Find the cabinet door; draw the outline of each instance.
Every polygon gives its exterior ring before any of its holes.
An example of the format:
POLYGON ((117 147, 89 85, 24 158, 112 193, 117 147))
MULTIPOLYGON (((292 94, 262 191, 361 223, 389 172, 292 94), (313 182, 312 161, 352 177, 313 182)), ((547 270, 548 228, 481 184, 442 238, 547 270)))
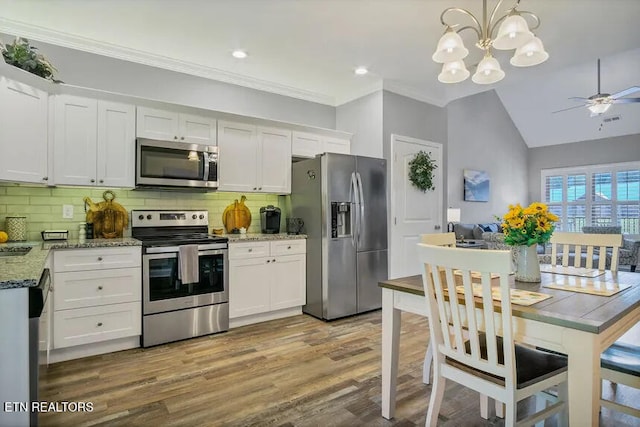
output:
POLYGON ((21 182, 46 183, 48 179, 47 175, 48 93, 27 85, 0 76, 0 179, 21 182))
POLYGON ((344 139, 328 137, 322 137, 323 145, 323 152, 337 153, 344 154, 350 154, 350 142, 348 139, 344 139))
POLYGON ((179 121, 178 114, 170 111, 160 110, 144 107, 137 107, 136 130, 137 137, 147 138, 151 139, 177 141, 178 139, 179 121))
POLYGON ((226 191, 251 192, 257 191, 257 136, 256 127, 249 124, 219 121, 218 126, 219 168, 219 191, 226 191))
POLYGON ((306 255, 291 255, 272 258, 270 275, 272 278, 272 283, 270 297, 270 309, 275 310, 300 306, 306 304, 306 255))
POLYGON ((270 307, 270 284, 272 280, 271 263, 271 258, 267 257, 263 258, 252 258, 243 260, 229 261, 229 314, 230 318, 235 318, 269 311, 270 307))
POLYGON ((293 132, 292 139, 292 155, 296 157, 305 157, 312 158, 323 152, 321 140, 320 136, 314 134, 302 132, 293 132))
POLYGON ((84 185, 96 185, 97 107, 97 100, 66 95, 57 95, 55 101, 54 157, 55 179, 55 184, 84 185))
POLYGON ((179 141, 184 142, 195 143, 207 145, 216 145, 216 120, 212 118, 185 114, 179 114, 179 141))
POLYGON ((97 184, 113 187, 134 187, 135 119, 135 107, 132 105, 109 102, 99 101, 98 106, 97 139, 97 184))
POLYGON ((258 168, 258 191, 272 193, 287 194, 291 192, 291 132, 283 129, 267 128, 258 128, 259 155, 258 168))

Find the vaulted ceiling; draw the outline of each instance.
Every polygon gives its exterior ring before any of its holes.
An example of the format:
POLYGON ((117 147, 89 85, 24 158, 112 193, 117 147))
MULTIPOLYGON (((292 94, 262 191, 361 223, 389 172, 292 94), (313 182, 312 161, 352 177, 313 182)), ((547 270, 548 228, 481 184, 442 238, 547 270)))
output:
MULTIPOLYGON (((483 1, 476 0, 103 0, 0 0, 0 32, 215 79, 336 106, 382 88, 441 106, 453 100, 494 88, 528 146, 533 147, 640 133, 640 104, 614 105, 605 116, 591 117, 584 107, 552 115, 557 110, 576 105, 569 97, 588 97, 596 93, 596 59, 602 58, 602 92, 614 93, 630 86, 640 86, 640 0, 521 0, 519 9, 535 12, 542 22, 535 34, 543 40, 551 59, 541 65, 522 69, 509 65, 510 52, 499 51, 495 54, 506 74, 505 79, 493 85, 481 86, 468 81, 448 86, 437 81, 440 65, 433 62, 431 56, 443 31, 439 16, 445 8, 455 6, 467 9, 481 18, 483 1), (250 55, 242 60, 231 57, 231 50, 245 49, 250 55), (366 76, 355 76, 352 70, 365 65, 370 71, 366 76), (613 116, 619 116, 621 120, 605 120, 613 116)), ((463 38, 471 53, 466 61, 470 69, 481 59, 481 51, 474 48, 473 32, 463 32, 463 38)), ((504 11, 514 4, 514 0, 503 2, 504 11)), ((488 0, 489 8, 498 1, 488 0)), ((464 18, 453 18, 466 25, 464 18)))

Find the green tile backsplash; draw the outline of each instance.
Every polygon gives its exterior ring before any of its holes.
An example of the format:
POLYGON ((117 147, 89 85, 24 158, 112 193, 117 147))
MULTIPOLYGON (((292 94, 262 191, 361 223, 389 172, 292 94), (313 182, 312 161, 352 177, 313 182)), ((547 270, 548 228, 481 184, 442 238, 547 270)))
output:
MULTIPOLYGON (((102 201, 102 193, 109 188, 96 188, 92 187, 78 188, 38 187, 0 182, 0 230, 5 230, 5 216, 27 216, 28 240, 41 240, 40 231, 47 229, 58 229, 69 230, 69 238, 77 238, 78 224, 85 221, 85 214, 83 198, 87 196, 95 203, 102 201), (63 205, 74 205, 74 214, 72 219, 62 219, 63 205)), ((119 203, 129 212, 134 209, 196 209, 209 210, 209 228, 222 228, 222 214, 225 208, 236 199, 240 199, 242 194, 222 192, 199 193, 175 191, 158 191, 114 189, 116 196, 115 201, 119 203)), ((248 233, 260 233, 259 208, 270 204, 280 207, 285 217, 284 198, 277 195, 246 193, 246 205, 251 210, 252 219, 248 233)), ((125 236, 131 236, 130 226, 124 232, 125 236)))

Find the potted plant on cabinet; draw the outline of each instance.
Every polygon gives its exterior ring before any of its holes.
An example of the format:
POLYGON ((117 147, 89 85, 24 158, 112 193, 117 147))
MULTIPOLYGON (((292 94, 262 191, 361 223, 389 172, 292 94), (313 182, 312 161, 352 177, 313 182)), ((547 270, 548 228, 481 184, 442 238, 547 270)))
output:
POLYGON ((27 39, 16 37, 13 43, 4 45, 0 41, 0 51, 6 63, 56 83, 61 83, 54 78, 54 74, 57 70, 43 55, 37 52, 37 48, 31 45, 27 39))

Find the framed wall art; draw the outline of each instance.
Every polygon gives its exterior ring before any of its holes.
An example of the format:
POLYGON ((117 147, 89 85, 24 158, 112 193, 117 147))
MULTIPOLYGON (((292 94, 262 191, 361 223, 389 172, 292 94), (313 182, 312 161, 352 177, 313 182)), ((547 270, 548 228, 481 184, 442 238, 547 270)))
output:
POLYGON ((489 202, 490 184, 489 174, 485 171, 481 171, 469 169, 463 169, 464 187, 464 200, 466 201, 489 202))

